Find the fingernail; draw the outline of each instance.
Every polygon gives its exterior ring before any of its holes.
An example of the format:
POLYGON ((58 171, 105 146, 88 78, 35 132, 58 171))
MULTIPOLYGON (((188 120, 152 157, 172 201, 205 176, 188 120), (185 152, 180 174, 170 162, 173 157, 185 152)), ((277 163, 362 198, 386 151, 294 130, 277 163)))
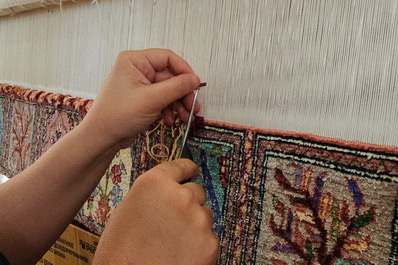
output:
POLYGON ((206 82, 202 82, 199 84, 199 88, 202 87, 206 86, 208 84, 206 82))

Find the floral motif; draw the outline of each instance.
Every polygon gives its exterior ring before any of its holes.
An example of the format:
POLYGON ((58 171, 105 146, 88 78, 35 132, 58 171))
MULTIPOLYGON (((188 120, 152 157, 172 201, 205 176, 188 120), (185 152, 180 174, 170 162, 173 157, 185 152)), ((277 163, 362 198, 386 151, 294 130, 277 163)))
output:
POLYGON ((113 186, 110 198, 112 202, 112 206, 115 207, 120 203, 123 197, 123 192, 120 186, 115 186, 117 185, 113 186))
MULTIPOLYGON (((295 180, 292 184, 285 176, 281 169, 275 168, 275 178, 284 195, 278 196, 287 196, 288 200, 283 201, 277 196, 273 195, 273 206, 276 212, 269 217, 268 224, 273 234, 282 240, 270 248, 274 252, 298 255, 299 259, 296 264, 306 265, 319 264, 372 264, 365 260, 344 259, 343 252, 362 252, 367 250, 371 241, 371 234, 366 231, 366 227, 375 221, 376 213, 376 206, 365 203, 365 196, 362 192, 356 179, 346 177, 346 190, 352 194, 351 206, 356 209, 354 213, 350 212, 349 202, 338 198, 329 192, 324 193, 328 172, 323 172, 315 176, 311 167, 305 168, 295 164, 295 180), (360 240, 353 240, 361 232, 360 240), (275 221, 278 214, 279 218, 279 224, 275 221)), ((277 264, 283 264, 283 260, 273 258, 272 263, 277 264)))
POLYGON ((126 173, 126 170, 124 165, 123 162, 119 162, 121 163, 117 165, 113 165, 111 169, 112 179, 112 183, 116 185, 120 183, 121 181, 121 175, 124 173, 126 173))
POLYGON ((12 134, 11 135, 10 158, 10 167, 16 172, 20 172, 29 165, 29 157, 30 153, 32 132, 33 116, 34 107, 18 102, 14 104, 14 113, 13 121, 11 129, 12 134))
POLYGON ((100 198, 98 202, 98 208, 95 212, 95 220, 101 224, 101 225, 105 225, 110 216, 110 210, 109 201, 110 201, 109 197, 106 196, 102 194, 100 194, 100 198))
POLYGON ((104 176, 91 194, 86 202, 85 206, 82 210, 83 214, 89 217, 99 224, 103 226, 106 224, 113 209, 119 204, 126 193, 127 188, 125 186, 126 179, 129 184, 128 172, 125 164, 127 161, 121 158, 130 152, 122 151, 116 155, 110 166, 106 171, 104 176))

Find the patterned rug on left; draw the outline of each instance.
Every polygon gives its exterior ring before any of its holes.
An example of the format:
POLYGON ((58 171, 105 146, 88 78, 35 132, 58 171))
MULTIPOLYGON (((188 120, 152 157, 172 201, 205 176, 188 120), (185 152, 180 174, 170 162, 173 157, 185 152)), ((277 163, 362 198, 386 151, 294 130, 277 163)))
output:
MULTIPOLYGON (((214 216, 213 229, 220 237, 221 251, 218 264, 271 264, 275 265, 320 264, 362 265, 367 264, 398 264, 397 251, 398 241, 398 148, 393 148, 324 138, 311 135, 257 129, 210 121, 201 121, 193 130, 188 142, 195 163, 199 166, 200 174, 195 181, 203 186, 207 195, 207 204, 211 207, 214 216)), ((11 177, 30 165, 57 140, 78 125, 91 105, 93 101, 56 94, 47 93, 0 84, 0 135, 1 143, 0 172, 11 177)), ((149 153, 151 148, 161 141, 163 137, 162 130, 155 130, 150 134, 142 133, 131 147, 120 151, 116 156, 102 179, 75 218, 100 236, 111 213, 126 194, 134 181, 138 176, 158 163, 149 153)))

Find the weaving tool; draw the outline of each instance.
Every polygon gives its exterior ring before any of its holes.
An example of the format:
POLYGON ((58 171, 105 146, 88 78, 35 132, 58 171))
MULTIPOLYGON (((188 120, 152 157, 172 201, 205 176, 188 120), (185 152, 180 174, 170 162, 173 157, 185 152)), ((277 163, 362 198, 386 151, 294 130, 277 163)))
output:
POLYGON ((191 160, 192 160, 192 155, 186 143, 189 132, 190 126, 191 125, 194 112, 194 107, 197 100, 197 98, 199 91, 199 87, 194 93, 194 97, 189 117, 184 135, 183 141, 181 147, 181 151, 179 157, 180 158, 187 158, 191 160))

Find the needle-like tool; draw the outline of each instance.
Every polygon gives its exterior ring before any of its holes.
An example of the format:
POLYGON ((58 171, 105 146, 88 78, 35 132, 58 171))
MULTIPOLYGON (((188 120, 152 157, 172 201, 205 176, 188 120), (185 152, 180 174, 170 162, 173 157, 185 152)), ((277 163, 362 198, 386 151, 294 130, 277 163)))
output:
POLYGON ((180 153, 179 158, 188 158, 192 160, 192 155, 186 144, 189 132, 190 127, 191 125, 194 112, 194 107, 197 100, 197 98, 199 91, 199 87, 198 89, 194 91, 194 97, 191 110, 188 121, 186 127, 180 153))

